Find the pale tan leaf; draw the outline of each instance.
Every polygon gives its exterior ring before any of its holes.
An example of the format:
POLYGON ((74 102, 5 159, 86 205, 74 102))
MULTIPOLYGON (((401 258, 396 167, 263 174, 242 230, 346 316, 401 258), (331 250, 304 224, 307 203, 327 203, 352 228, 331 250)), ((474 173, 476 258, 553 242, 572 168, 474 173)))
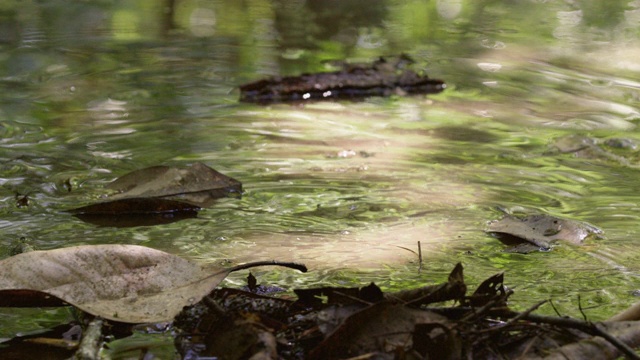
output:
POLYGON ((531 243, 537 246, 547 248, 556 241, 560 240, 576 244, 581 244, 588 236, 598 236, 602 234, 602 230, 590 224, 572 220, 559 218, 544 214, 536 214, 521 218, 510 215, 506 215, 502 219, 490 222, 487 231, 492 233, 509 235, 531 243))
POLYGON ((46 251, 34 251, 21 254, 0 261, 0 291, 5 290, 25 289, 40 291, 57 297, 91 314, 118 321, 134 323, 171 321, 184 307, 198 302, 221 282, 234 269, 211 270, 176 256, 154 249, 133 245, 98 245, 72 247, 46 251))

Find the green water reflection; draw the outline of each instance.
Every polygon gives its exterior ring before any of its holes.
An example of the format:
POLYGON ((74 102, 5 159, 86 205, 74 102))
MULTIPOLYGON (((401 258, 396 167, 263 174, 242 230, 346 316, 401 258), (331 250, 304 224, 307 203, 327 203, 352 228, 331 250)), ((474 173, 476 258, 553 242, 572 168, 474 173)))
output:
MULTIPOLYGON (((256 272, 260 280, 290 288, 323 284, 356 285, 374 281, 390 291, 444 280, 457 261, 463 262, 470 287, 496 272, 505 271, 507 284, 514 288, 513 307, 522 309, 550 297, 564 314, 579 316, 577 296, 592 319, 602 319, 638 300, 632 293, 639 288, 637 224, 640 206, 636 153, 615 150, 624 162, 553 151, 554 140, 574 133, 599 140, 617 137, 640 141, 637 128, 640 93, 638 54, 640 9, 635 1, 509 2, 457 0, 421 1, 177 1, 0 2, 0 209, 0 227, 5 244, 26 237, 42 250, 80 244, 125 243, 146 245, 202 261, 225 264, 271 258, 306 262, 314 270, 304 275, 270 271, 256 272), (129 171, 159 164, 180 165, 200 161, 243 182, 246 192, 242 199, 225 199, 191 219, 161 226, 124 229, 102 228, 86 224, 62 211, 98 200, 104 185, 129 171), (328 69, 323 61, 341 59, 360 61, 402 52, 410 54, 432 76, 447 81, 448 90, 434 97, 375 98, 356 103, 341 102, 263 107, 238 103, 237 85, 271 75, 288 75, 328 69), (523 255, 502 253, 503 245, 483 232, 486 221, 500 216, 496 206, 537 210, 592 223, 605 230, 607 238, 578 248, 560 244, 552 252, 523 255), (421 240, 426 269, 418 275, 415 255, 399 247, 415 249, 421 240), (16 193, 29 195, 30 207, 16 207, 16 193)), ((33 329, 3 311, 0 320, 2 338, 33 329)), ((228 282, 239 285, 247 274, 236 274, 228 282)))

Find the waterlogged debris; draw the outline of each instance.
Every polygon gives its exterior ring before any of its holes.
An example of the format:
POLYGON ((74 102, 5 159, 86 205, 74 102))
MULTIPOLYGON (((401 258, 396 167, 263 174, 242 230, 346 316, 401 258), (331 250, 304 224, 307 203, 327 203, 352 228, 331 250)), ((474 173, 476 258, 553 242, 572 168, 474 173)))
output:
MULTIPOLYGON (((541 250, 548 250, 555 241, 563 241, 575 244, 582 244, 585 239, 594 236, 599 236, 603 233, 601 229, 587 223, 566 219, 559 218, 544 214, 538 214, 521 217, 506 214, 502 219, 491 221, 488 225, 487 232, 494 234, 502 241, 509 244, 522 243, 528 243, 533 245, 541 250)), ((520 249, 528 249, 525 245, 520 249)))
POLYGON ((20 208, 24 207, 28 207, 30 204, 30 202, 28 194, 24 195, 17 193, 16 192, 15 197, 16 207, 20 208))
POLYGON ((138 226, 148 226, 153 225, 166 224, 185 219, 197 217, 197 213, 202 208, 184 202, 173 200, 158 198, 130 198, 99 203, 78 208, 70 211, 76 217, 86 222, 101 226, 127 227, 138 226))
POLYGON ((162 166, 155 166, 131 172, 108 184, 106 188, 115 192, 107 201, 70 210, 69 212, 84 221, 102 226, 124 227, 163 224, 197 216, 197 212, 203 207, 209 206, 217 199, 235 194, 240 195, 242 191, 242 184, 238 181, 219 172, 201 163, 197 163, 185 168, 162 166))
MULTIPOLYGON (((587 356, 606 359, 616 359, 622 353, 629 356, 640 342, 640 327, 631 323, 595 323, 563 317, 548 317, 531 314, 546 302, 539 302, 522 313, 511 311, 508 306, 508 299, 514 292, 503 285, 503 274, 497 274, 485 280, 470 297, 463 294, 456 298, 459 302, 449 306, 424 303, 417 298, 392 301, 397 293, 388 293, 373 302, 363 300, 360 294, 364 288, 333 288, 311 289, 295 302, 280 298, 271 298, 229 289, 215 290, 203 303, 185 310, 173 325, 187 336, 180 336, 177 345, 180 353, 184 355, 230 359, 258 358, 263 359, 405 359, 540 359, 540 355, 556 351, 560 358, 583 358, 587 356), (331 296, 336 295, 325 303, 317 303, 317 295, 331 296), (312 294, 311 305, 305 302, 307 297, 312 294), (279 339, 274 347, 273 339, 279 339)), ((449 280, 462 281, 462 267, 459 263, 449 276, 449 280)), ((441 284, 424 287, 433 289, 446 286, 441 284)), ((422 291, 410 291, 420 297, 422 291)))
POLYGON ((308 359, 313 360, 348 358, 373 352, 392 354, 397 347, 407 344, 412 344, 409 334, 413 333, 417 325, 429 325, 444 328, 452 326, 446 317, 431 311, 427 311, 389 302, 380 302, 355 312, 344 319, 336 329, 329 333, 327 337, 315 348, 309 354, 308 359))
POLYGON ((258 81, 240 86, 240 101, 264 104, 282 102, 294 102, 333 99, 360 99, 372 96, 387 96, 395 94, 423 94, 438 93, 444 90, 446 86, 442 80, 432 79, 426 75, 420 74, 407 68, 414 61, 404 55, 393 59, 381 58, 369 65, 357 64, 346 64, 340 71, 273 78, 258 81))
MULTIPOLYGON (((448 282, 396 293, 384 293, 374 284, 358 288, 327 287, 315 289, 296 289, 297 301, 263 296, 231 289, 217 289, 200 304, 185 309, 176 319, 174 326, 185 334, 195 334, 189 338, 181 336, 177 346, 183 355, 189 353, 204 357, 216 357, 228 359, 266 358, 329 359, 347 358, 365 354, 378 354, 367 358, 393 358, 399 351, 407 353, 429 341, 430 335, 412 342, 412 335, 418 327, 431 325, 445 328, 455 325, 447 316, 430 309, 421 309, 419 305, 433 305, 440 302, 454 300, 463 301, 466 289, 463 279, 463 269, 461 264, 457 264, 449 276, 448 282), (459 283, 461 291, 442 293, 454 283, 459 283), (269 346, 273 337, 279 340, 276 347, 269 346), (270 353, 270 357, 260 357, 266 349, 270 353), (206 329, 207 334, 201 334, 199 329, 206 329), (204 343, 205 348, 196 345, 200 342, 204 343), (264 333, 265 329, 271 329, 269 334, 264 333)), ((429 358, 442 358, 433 356, 438 349, 430 348, 421 353, 429 358)), ((457 332, 451 332, 454 338, 459 339, 457 332)))
POLYGON ((162 251, 135 245, 88 245, 44 251, 33 251, 13 256, 0 261, 0 304, 7 306, 37 305, 37 300, 44 294, 42 306, 52 306, 51 296, 72 305, 90 314, 119 322, 138 323, 171 321, 185 306, 194 305, 210 292, 231 272, 255 266, 276 265, 292 267, 302 271, 307 271, 303 265, 272 261, 251 263, 224 269, 208 268, 162 251), (32 294, 34 298, 24 299, 32 294))

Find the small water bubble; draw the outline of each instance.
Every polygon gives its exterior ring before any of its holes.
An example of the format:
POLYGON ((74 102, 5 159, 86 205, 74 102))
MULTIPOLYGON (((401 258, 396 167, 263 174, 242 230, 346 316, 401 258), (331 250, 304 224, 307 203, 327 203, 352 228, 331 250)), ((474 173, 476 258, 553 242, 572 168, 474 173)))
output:
POLYGON ((219 236, 214 239, 217 241, 227 241, 228 239, 227 237, 223 236, 219 236))
POLYGON ((351 232, 347 230, 343 230, 339 233, 342 235, 349 235, 350 233, 351 232))

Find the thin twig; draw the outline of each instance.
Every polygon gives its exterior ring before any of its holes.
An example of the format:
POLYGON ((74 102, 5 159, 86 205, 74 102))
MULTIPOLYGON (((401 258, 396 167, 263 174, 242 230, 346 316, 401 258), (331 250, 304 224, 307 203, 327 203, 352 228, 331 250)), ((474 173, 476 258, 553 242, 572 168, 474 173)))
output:
POLYGON ((334 294, 339 295, 352 300, 355 302, 359 303, 366 306, 370 306, 374 304, 375 303, 370 302, 354 296, 338 291, 333 291, 334 294))
POLYGON ((507 321, 499 325, 485 329, 477 331, 477 333, 490 332, 495 331, 499 331, 504 328, 511 325, 527 316, 534 311, 547 302, 549 300, 545 300, 537 303, 532 306, 523 312, 522 312, 511 318, 507 321))
POLYGON ((552 300, 550 299, 549 298, 549 303, 552 307, 554 311, 558 317, 563 317, 555 306, 552 300))
POLYGON ((406 250, 415 254, 418 255, 415 251, 409 248, 401 246, 395 245, 396 247, 406 250))
MULTIPOLYGON (((627 357, 631 359, 640 360, 640 356, 637 355, 633 349, 602 329, 596 324, 586 321, 563 317, 562 318, 542 316, 533 314, 529 314, 522 317, 522 319, 535 322, 548 324, 563 327, 567 327, 576 329, 593 336, 598 336, 603 338, 608 341, 627 357)), ((520 315, 518 312, 509 312, 513 317, 520 315)))
POLYGON ((202 300, 203 304, 211 311, 216 315, 220 317, 224 316, 226 312, 220 305, 209 296, 205 296, 202 300))
POLYGON ((581 304, 581 297, 579 293, 578 296, 578 306, 579 310, 582 315, 585 322, 589 321, 588 320, 588 318, 584 312, 582 307, 581 304))
POLYGON ((422 256, 421 243, 422 242, 418 241, 418 255, 419 265, 418 274, 420 274, 422 269, 422 256))
POLYGON ((263 266, 281 266, 290 268, 304 272, 308 271, 307 267, 303 264, 291 262, 282 262, 275 260, 271 260, 269 261, 262 261, 252 262, 235 266, 226 270, 226 271, 231 272, 237 271, 254 267, 263 266))
POLYGON ((625 343, 621 341, 607 332, 600 328, 598 323, 594 323, 596 324, 592 324, 593 328, 596 332, 596 335, 602 337, 608 341, 617 348, 623 353, 630 359, 640 359, 640 355, 639 357, 634 350, 625 343))

